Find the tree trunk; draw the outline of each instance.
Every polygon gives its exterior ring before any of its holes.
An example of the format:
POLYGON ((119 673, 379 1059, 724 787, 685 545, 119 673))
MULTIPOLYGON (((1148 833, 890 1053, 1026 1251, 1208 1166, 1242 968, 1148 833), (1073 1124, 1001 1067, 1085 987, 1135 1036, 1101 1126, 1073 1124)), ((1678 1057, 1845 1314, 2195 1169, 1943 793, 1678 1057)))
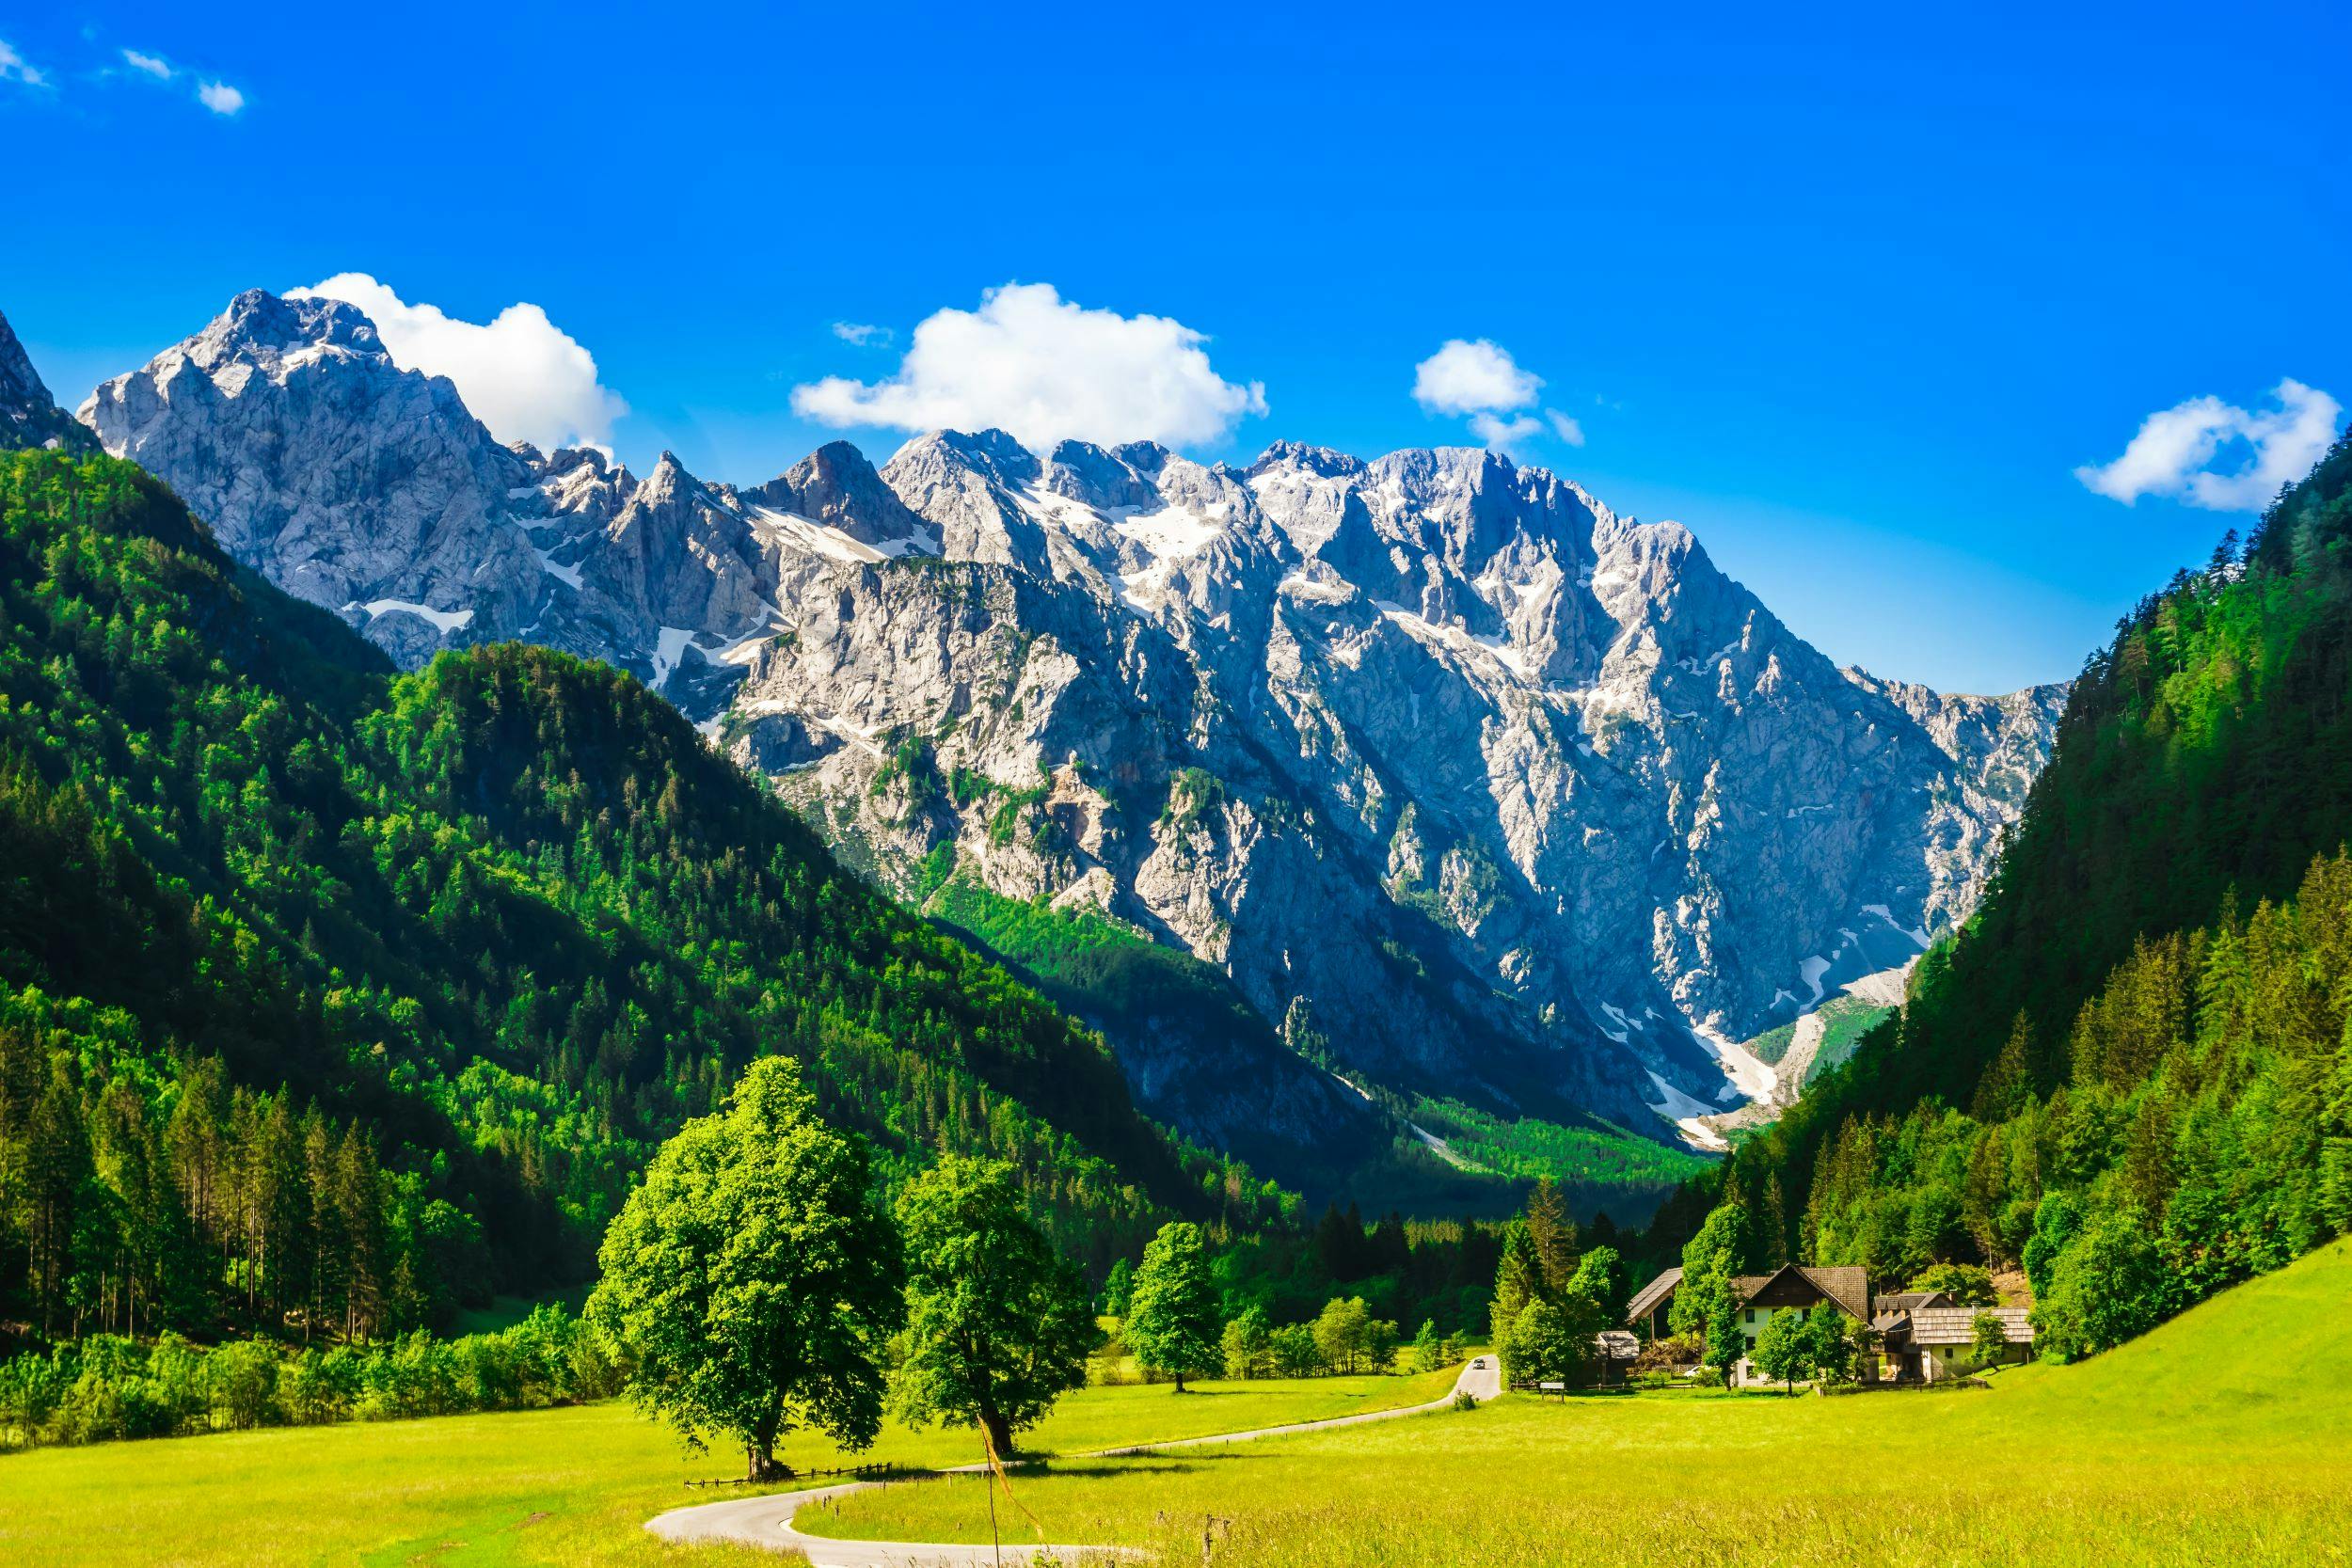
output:
POLYGON ((791 1474, 789 1468, 778 1463, 774 1456, 774 1447, 782 1418, 781 1402, 772 1402, 760 1416, 747 1442, 749 1479, 754 1481, 771 1481, 791 1474))
POLYGON ((1185 1393, 1184 1375, 1181 1370, 1175 1373, 1174 1393, 1180 1395, 1185 1393))
POLYGON ((1013 1453, 1013 1435, 1008 1418, 998 1411, 983 1410, 978 1413, 978 1421, 991 1455, 999 1462, 1009 1461, 1013 1453))

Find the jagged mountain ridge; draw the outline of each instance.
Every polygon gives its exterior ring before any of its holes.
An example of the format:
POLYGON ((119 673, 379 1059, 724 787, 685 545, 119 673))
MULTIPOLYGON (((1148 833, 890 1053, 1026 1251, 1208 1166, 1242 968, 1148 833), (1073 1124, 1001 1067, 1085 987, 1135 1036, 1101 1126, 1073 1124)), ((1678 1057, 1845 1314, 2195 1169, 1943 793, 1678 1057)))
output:
MULTIPOLYGON (((170 480, 241 557, 413 666, 442 646, 516 637, 612 659, 660 688, 818 821, 835 845, 903 895, 944 860, 1000 894, 1086 904, 1218 964, 1296 1047, 1366 1080, 1541 1111, 1579 1105, 1636 1123, 1717 1109, 1770 1078, 1730 1046, 1864 972, 1899 964, 1968 909, 2049 737, 2058 689, 1961 699, 1836 670, 1713 565, 1686 529, 1622 518, 1568 481, 1470 449, 1399 452, 1376 461, 1279 443, 1246 470, 1200 465, 1150 444, 1030 452, 998 431, 909 441, 880 472, 842 442, 753 490, 696 481, 668 453, 643 481, 596 453, 500 447, 444 382, 396 368, 353 307, 251 293, 190 341, 100 388, 81 413, 106 446, 170 480)), ((1181 1093, 1153 1107, 1186 1126, 1181 1093)))
POLYGON ((953 566, 844 573, 840 593, 801 604, 791 636, 761 645, 726 723, 731 745, 887 876, 951 841, 966 869, 1003 894, 1090 902, 1226 967, 1259 1006, 1381 1082, 1466 1085, 1518 1104, 1537 1085, 1625 1117, 1663 1106, 1679 1119, 1719 1107, 1722 1085, 1759 1094, 1771 1073, 1729 1046, 1867 972, 1899 966, 1967 910, 2047 741, 2058 691, 1958 700, 1836 670, 1711 564, 1686 529, 1623 520, 1572 483, 1476 450, 1402 452, 1375 461, 1279 445, 1245 471, 1204 467, 1153 447, 1063 447, 1041 459, 993 433, 917 437, 882 470, 908 508, 937 522, 953 566), (911 780, 911 740, 946 789, 911 780))

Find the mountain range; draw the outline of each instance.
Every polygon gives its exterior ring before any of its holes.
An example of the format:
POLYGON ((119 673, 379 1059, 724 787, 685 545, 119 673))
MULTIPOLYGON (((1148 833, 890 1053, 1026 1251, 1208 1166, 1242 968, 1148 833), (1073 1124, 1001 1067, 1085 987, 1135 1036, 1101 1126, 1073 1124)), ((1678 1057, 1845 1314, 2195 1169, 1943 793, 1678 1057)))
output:
POLYGON ((903 900, 936 912, 973 895, 1043 908, 1187 955, 1267 1028, 1112 1031, 1146 1109, 1216 1147, 1252 1145, 1268 1168, 1384 1117, 1447 1154, 1438 1108, 1574 1125, 1592 1118, 1713 1146, 1716 1113, 1790 1098, 1785 1071, 1740 1046, 1852 986, 1877 989, 1969 912, 2050 745, 2065 688, 1958 697, 1836 666, 1716 566, 1687 529, 1626 518, 1570 481, 1477 448, 1400 451, 1375 460, 1280 442, 1245 467, 1201 464, 1152 444, 1028 451, 999 432, 938 432, 911 440, 879 469, 839 442, 754 488, 700 480, 666 452, 643 478, 597 451, 500 445, 446 380, 400 368, 357 308, 251 291, 187 341, 96 388, 78 416, 103 447, 166 480, 237 559, 415 669, 442 650, 515 639, 601 659, 635 673, 797 807, 844 859, 903 900))

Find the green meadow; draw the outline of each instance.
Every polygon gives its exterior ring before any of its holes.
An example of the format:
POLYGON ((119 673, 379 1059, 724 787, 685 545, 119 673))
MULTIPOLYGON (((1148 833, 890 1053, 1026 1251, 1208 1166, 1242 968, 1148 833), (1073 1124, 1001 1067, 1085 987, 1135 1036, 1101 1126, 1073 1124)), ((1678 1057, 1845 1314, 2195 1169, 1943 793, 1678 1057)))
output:
MULTIPOLYGON (((2203 1305, 2142 1339, 2078 1367, 2032 1366, 1999 1374, 1991 1389, 1819 1397, 1687 1391, 1538 1402, 1516 1396, 1484 1408, 1240 1446, 1127 1460, 1065 1462, 1015 1481, 1014 1493, 1044 1539, 1160 1547, 1170 1561, 1197 1561, 1206 1525, 1217 1564, 1337 1568, 1374 1564, 1978 1564, 2321 1563, 2352 1560, 2345 1526, 2352 1481, 2351 1243, 2342 1243, 2203 1305)), ((811 1533, 891 1539, 986 1540, 985 1499, 976 1483, 951 1480, 859 1496, 800 1519, 811 1533)))
MULTIPOLYGON (((1124 1460, 1059 1459, 1015 1476, 1007 1534, 1136 1545, 1197 1562, 1207 1520, 1216 1564, 1343 1568, 1363 1564, 1961 1564, 2328 1563, 2352 1558, 2344 1498, 2352 1493, 2351 1243, 2340 1242, 2281 1272, 2214 1299, 2136 1342, 2083 1365, 2001 1372, 1991 1390, 1814 1397, 1688 1391, 1492 1404, 1322 1433, 1124 1460)), ((680 1482, 735 1472, 738 1455, 684 1456, 666 1431, 612 1403, 562 1410, 246 1433, 15 1454, 0 1460, 0 1560, 42 1568, 104 1564, 620 1564, 775 1561, 749 1549, 664 1547, 639 1528, 653 1513, 704 1497, 680 1482)), ((1208 1386, 1179 1398, 1165 1386, 1096 1386, 1065 1401, 1030 1446, 1056 1454, 1421 1402, 1451 1383, 1444 1374, 1208 1386)), ((812 1533, 937 1540, 986 1539, 985 1497, 972 1481, 941 1479, 859 1496, 800 1519, 812 1533)), ((892 1428, 865 1458, 916 1468, 972 1459, 967 1433, 892 1428)), ((803 1438, 786 1456, 803 1469, 843 1462, 829 1447, 803 1438)))
MULTIPOLYGON (((734 1489, 689 1492, 683 1481, 742 1474, 739 1451, 685 1455, 671 1433, 618 1402, 565 1409, 264 1431, 0 1455, 0 1560, 15 1568, 126 1568, 132 1564, 287 1565, 320 1562, 485 1568, 528 1564, 774 1563, 774 1555, 748 1550, 666 1547, 640 1528, 653 1514, 690 1502, 741 1495, 734 1489)), ((1339 1416, 1424 1402, 1444 1393, 1455 1373, 1205 1384, 1179 1398, 1164 1384, 1091 1387, 1067 1399, 1024 1443, 1038 1451, 1065 1452, 1339 1416)), ((848 1456, 806 1433, 785 1445, 782 1457, 802 1470, 865 1462, 922 1469, 974 1462, 979 1449, 968 1431, 891 1427, 866 1454, 848 1456)))

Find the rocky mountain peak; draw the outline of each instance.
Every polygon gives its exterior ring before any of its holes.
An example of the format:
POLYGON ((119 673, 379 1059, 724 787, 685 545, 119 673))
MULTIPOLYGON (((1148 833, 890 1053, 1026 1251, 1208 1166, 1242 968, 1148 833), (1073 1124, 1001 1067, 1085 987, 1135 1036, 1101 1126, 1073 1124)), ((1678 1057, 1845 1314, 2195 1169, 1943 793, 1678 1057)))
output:
POLYGON ((87 434, 57 406, 5 316, 0 316, 0 448, 65 446, 77 449, 88 445, 87 434))
POLYGON ((769 483, 740 492, 745 504, 788 514, 840 531, 870 546, 897 541, 916 541, 924 553, 937 553, 937 533, 904 505, 860 450, 847 441, 828 443, 769 483))

